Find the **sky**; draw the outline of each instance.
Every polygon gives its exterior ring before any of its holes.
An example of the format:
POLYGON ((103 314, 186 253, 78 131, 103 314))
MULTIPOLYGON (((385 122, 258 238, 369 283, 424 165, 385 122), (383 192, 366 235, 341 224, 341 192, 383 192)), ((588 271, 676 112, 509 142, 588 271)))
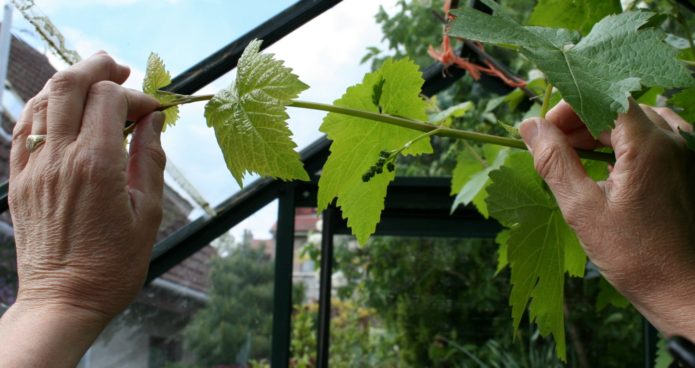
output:
MULTIPOLYGON (((149 52, 158 53, 174 77, 246 32, 294 3, 290 1, 268 0, 263 2, 224 0, 34 0, 38 7, 64 35, 69 46, 85 57, 104 49, 120 62, 131 67, 131 75, 125 86, 140 89, 149 52)), ((382 46, 382 32, 373 19, 381 5, 389 12, 395 9, 396 0, 345 0, 267 49, 285 62, 310 87, 299 99, 328 103, 340 97, 347 87, 359 83, 370 67, 358 64, 368 46, 382 46)), ((164 149, 169 159, 214 207, 240 189, 226 168, 212 130, 207 127, 203 115, 204 103, 182 106, 178 124, 165 132, 162 138, 164 149)), ((300 149, 320 137, 319 126, 325 113, 290 108, 289 126, 300 149)), ((270 229, 277 217, 277 204, 273 202, 230 231, 239 240, 244 229, 250 229, 256 238, 271 238, 270 229)), ((32 28, 16 10, 13 20, 13 32, 42 50, 47 50, 45 43, 31 32, 32 28)), ((213 93, 233 82, 233 71, 197 92, 201 94, 213 93)), ((45 51, 58 70, 66 67, 58 58, 45 51)), ((197 208, 190 217, 199 217, 203 211, 197 208)), ((258 177, 247 177, 244 182, 248 184, 258 177)), ((167 175, 167 182, 174 187, 178 187, 167 175)))

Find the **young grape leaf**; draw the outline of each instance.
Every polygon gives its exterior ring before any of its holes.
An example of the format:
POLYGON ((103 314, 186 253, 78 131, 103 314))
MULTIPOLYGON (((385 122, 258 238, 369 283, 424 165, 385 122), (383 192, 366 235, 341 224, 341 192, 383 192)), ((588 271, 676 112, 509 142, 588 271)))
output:
POLYGON ((612 14, 623 12, 620 0, 540 0, 534 8, 528 21, 528 25, 558 28, 564 28, 578 31, 584 35, 588 33, 593 25, 606 16, 612 14))
POLYGON ((452 174, 451 194, 457 194, 451 210, 453 212, 460 204, 467 205, 472 202, 478 210, 485 218, 489 217, 487 206, 485 200, 487 193, 485 189, 490 183, 489 174, 492 170, 496 170, 504 164, 510 150, 497 145, 483 145, 483 156, 473 151, 473 147, 461 149, 457 158, 457 162, 452 174))
MULTIPOLYGON (((328 113, 319 129, 333 141, 330 148, 331 153, 325 165, 319 182, 318 203, 319 211, 326 208, 337 196, 337 203, 358 241, 363 244, 374 231, 383 209, 388 184, 394 179, 396 173, 385 170, 364 183, 362 177, 378 159, 381 151, 389 151, 401 148, 406 143, 421 135, 420 132, 360 118, 332 113, 328 113)), ((423 121, 427 119, 426 110, 427 103, 419 96, 423 80, 418 66, 408 59, 398 61, 388 60, 377 71, 367 74, 360 84, 350 87, 342 97, 334 102, 335 105, 369 111, 401 116, 423 121), (375 87, 380 84, 379 97, 375 98, 375 87)), ((402 153, 414 155, 433 152, 428 139, 423 139, 415 142, 402 153)))
POLYGON ((452 11, 457 17, 449 30, 450 35, 488 43, 515 47, 541 70, 586 124, 594 136, 613 127, 618 113, 627 111, 630 92, 639 90, 644 86, 679 87, 694 86, 694 81, 686 67, 676 59, 677 50, 664 42, 665 33, 647 25, 654 13, 634 11, 608 16, 596 23, 589 34, 582 38, 578 32, 571 30, 518 25, 513 19, 500 13, 498 5, 490 0, 483 1, 495 11, 495 15, 489 15, 474 9, 465 7, 452 11))
POLYGON ((565 272, 572 276, 583 276, 586 258, 575 234, 565 222, 553 197, 544 189, 542 180, 533 169, 533 161, 529 153, 515 152, 510 154, 505 165, 490 173, 491 183, 487 188, 488 195, 487 202, 490 215, 510 230, 506 240, 507 254, 507 261, 510 267, 512 288, 510 302, 515 329, 517 329, 527 305, 529 306, 529 319, 536 322, 542 335, 552 334, 556 344, 556 350, 559 357, 564 360, 566 353, 563 310, 564 276, 565 272))
MULTIPOLYGON (((148 58, 145 77, 143 81, 143 92, 154 97, 162 104, 171 102, 178 98, 176 94, 169 93, 159 90, 171 84, 171 75, 166 69, 164 64, 160 57, 155 53, 151 53, 148 58)), ((177 105, 163 110, 165 117, 163 130, 168 126, 173 126, 178 119, 179 110, 177 105)))
POLYGON ((695 123, 695 87, 691 87, 683 90, 676 94, 672 96, 669 100, 670 105, 683 109, 679 113, 684 119, 692 124, 695 123))
POLYGON ((287 126, 286 105, 308 86, 300 81, 282 61, 275 59, 272 54, 259 53, 262 40, 254 40, 247 46, 238 62, 236 81, 229 87, 218 92, 208 103, 205 108, 205 115, 209 127, 213 127, 228 168, 241 187, 245 173, 256 173, 285 180, 309 180, 291 137, 292 133, 287 126))

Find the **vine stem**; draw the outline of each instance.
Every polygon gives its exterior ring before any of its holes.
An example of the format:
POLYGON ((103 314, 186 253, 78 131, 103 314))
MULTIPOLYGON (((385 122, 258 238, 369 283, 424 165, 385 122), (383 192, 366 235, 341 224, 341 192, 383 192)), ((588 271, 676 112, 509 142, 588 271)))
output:
POLYGON ((160 105, 160 107, 156 110, 162 111, 175 106, 196 102, 205 101, 211 100, 215 95, 210 94, 208 95, 204 95, 182 96, 182 97, 160 105))
MULTIPOLYGON (((437 131, 434 135, 468 140, 472 140, 484 143, 488 143, 526 150, 528 149, 522 140, 469 131, 437 126, 425 123, 420 121, 397 116, 384 114, 313 102, 293 100, 287 106, 331 112, 377 121, 409 129, 425 132, 437 131)), ((577 149, 579 157, 586 159, 611 163, 615 161, 613 155, 607 153, 577 149)))
POLYGON ((540 117, 544 120, 550 107, 550 99, 552 95, 553 86, 550 82, 546 80, 546 84, 547 84, 541 108, 540 117))
MULTIPOLYGON (((468 140, 527 150, 525 143, 522 140, 451 128, 438 126, 403 117, 367 111, 320 103, 297 100, 292 100, 286 106, 322 111, 330 112, 377 121, 409 129, 428 133, 427 136, 432 135, 468 140)), ((212 99, 215 95, 200 95, 198 96, 185 96, 181 98, 161 105, 157 110, 161 111, 174 106, 200 101, 204 101, 212 99)), ((607 153, 584 150, 577 150, 579 157, 586 159, 611 163, 615 161, 613 155, 607 153)), ((544 98, 544 105, 548 105, 547 104, 544 98)))

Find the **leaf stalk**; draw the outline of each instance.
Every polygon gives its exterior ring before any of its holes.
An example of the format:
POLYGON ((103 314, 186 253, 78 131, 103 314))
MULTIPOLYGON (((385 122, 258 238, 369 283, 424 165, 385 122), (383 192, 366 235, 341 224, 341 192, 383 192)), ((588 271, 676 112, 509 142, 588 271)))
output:
POLYGON ((540 117, 544 120, 550 108, 550 101, 552 94, 553 86, 550 82, 546 80, 546 84, 547 84, 541 108, 540 117))
MULTIPOLYGON (((434 135, 493 144, 520 149, 527 150, 525 143, 519 139, 498 136, 476 132, 438 126, 412 119, 391 115, 314 102, 295 100, 289 102, 286 106, 336 113, 385 123, 426 133, 426 136, 434 135)), ((215 95, 200 95, 196 96, 186 96, 162 105, 157 110, 161 111, 177 105, 210 100, 215 95)), ((613 155, 607 153, 577 149, 577 154, 584 159, 613 163, 615 160, 613 155)), ((552 92, 552 85, 548 84, 543 105, 547 111, 550 97, 548 91, 552 92)))
MULTIPOLYGON (((528 149, 522 140, 457 129, 437 126, 425 123, 420 121, 397 116, 390 115, 319 103, 296 100, 289 102, 288 106, 299 108, 303 108, 331 112, 377 121, 409 129, 421 131, 426 133, 436 130, 438 131, 432 134, 440 136, 461 139, 470 140, 526 150, 528 149)), ((613 163, 615 160, 613 154, 577 149, 578 156, 584 159, 613 163)))

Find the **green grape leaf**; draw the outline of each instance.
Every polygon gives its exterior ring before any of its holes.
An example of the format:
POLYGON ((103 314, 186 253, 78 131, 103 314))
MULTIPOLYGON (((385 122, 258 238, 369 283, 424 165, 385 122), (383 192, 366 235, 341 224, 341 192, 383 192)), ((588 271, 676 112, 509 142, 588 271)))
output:
POLYGON ((609 305, 612 305, 618 308, 625 308, 630 304, 628 300, 621 294, 610 284, 602 277, 599 282, 599 292, 597 296, 596 303, 596 308, 599 312, 609 305))
POLYGON ((669 100, 669 104, 675 107, 683 109, 679 113, 683 119, 687 121, 692 124, 695 123, 695 87, 691 87, 683 90, 676 94, 672 96, 669 100))
POLYGON ((457 194, 451 209, 452 213, 460 204, 467 205, 473 203, 481 214, 487 219, 489 216, 485 199, 487 196, 485 189, 490 183, 489 174, 492 170, 496 170, 504 164, 510 150, 497 145, 488 144, 483 146, 482 150, 483 155, 478 154, 473 147, 468 146, 460 151, 457 157, 457 163, 452 174, 451 194, 457 194))
MULTIPOLYGON (((155 53, 151 53, 148 58, 147 66, 142 88, 144 93, 152 96, 162 104, 169 103, 177 99, 178 95, 159 90, 171 84, 171 75, 166 69, 164 64, 160 57, 155 53)), ((165 117, 163 130, 168 126, 173 126, 179 118, 179 107, 175 106, 163 110, 165 117)))
POLYGON ((665 91, 665 89, 657 86, 642 90, 637 96, 633 96, 638 103, 645 104, 652 106, 657 105, 657 100, 660 95, 665 91))
POLYGON ((229 87, 218 92, 205 106, 205 115, 208 125, 214 128, 215 134, 228 168, 241 187, 245 174, 254 172, 266 176, 288 180, 310 180, 295 149, 296 145, 291 138, 292 134, 286 123, 287 118, 286 105, 308 87, 293 74, 291 69, 284 66, 282 61, 275 59, 272 54, 263 54, 259 52, 262 40, 254 40, 247 46, 238 62, 236 81, 229 87))
MULTIPOLYGON (((383 209, 388 184, 394 179, 395 173, 386 171, 373 177, 367 182, 363 182, 362 177, 378 159, 380 151, 389 151, 401 148, 408 142, 420 136, 420 132, 356 117, 330 113, 325 118, 320 128, 333 141, 330 148, 331 153, 325 165, 319 182, 318 203, 319 211, 326 208, 337 196, 337 203, 358 241, 363 244, 374 231, 383 209)), ((424 82, 418 66, 408 59, 394 61, 389 59, 377 70, 366 75, 360 84, 350 87, 342 97, 334 102, 335 105, 374 112, 380 112, 425 121, 427 102, 420 97, 420 90, 424 82), (380 90, 378 101, 375 101, 374 94, 376 90, 380 90), (375 87, 382 83, 381 87, 375 87)), ((432 149, 428 139, 421 139, 413 143, 403 154, 412 154, 431 153, 432 149)))
POLYGON ((564 28, 578 31, 583 34, 587 34, 595 23, 608 15, 622 12, 622 8, 620 0, 540 0, 534 8, 528 21, 528 25, 558 28, 564 28))
POLYGON ((449 34, 458 37, 516 48, 540 69, 587 125, 594 137, 612 128, 618 113, 627 111, 630 92, 640 90, 643 86, 680 87, 693 86, 695 81, 685 66, 676 59, 677 50, 664 42, 665 35, 661 30, 647 26, 654 13, 634 11, 608 16, 596 23, 589 34, 582 38, 578 32, 571 30, 520 25, 499 11, 499 5, 489 0, 483 1, 495 10, 495 15, 489 15, 474 9, 465 7, 452 11, 457 17, 451 25, 449 34))
POLYGON ((530 320, 536 322, 542 335, 552 334, 556 344, 556 350, 559 357, 564 360, 566 355, 563 311, 564 273, 574 276, 583 276, 586 262, 586 258, 575 234, 565 222, 553 196, 544 189, 542 180, 534 171, 532 158, 528 153, 516 152, 509 155, 504 166, 490 173, 491 183, 487 188, 488 195, 487 202, 490 214, 509 230, 507 245, 507 258, 511 273, 512 289, 510 299, 514 328, 518 329, 522 316, 528 304, 530 320))

